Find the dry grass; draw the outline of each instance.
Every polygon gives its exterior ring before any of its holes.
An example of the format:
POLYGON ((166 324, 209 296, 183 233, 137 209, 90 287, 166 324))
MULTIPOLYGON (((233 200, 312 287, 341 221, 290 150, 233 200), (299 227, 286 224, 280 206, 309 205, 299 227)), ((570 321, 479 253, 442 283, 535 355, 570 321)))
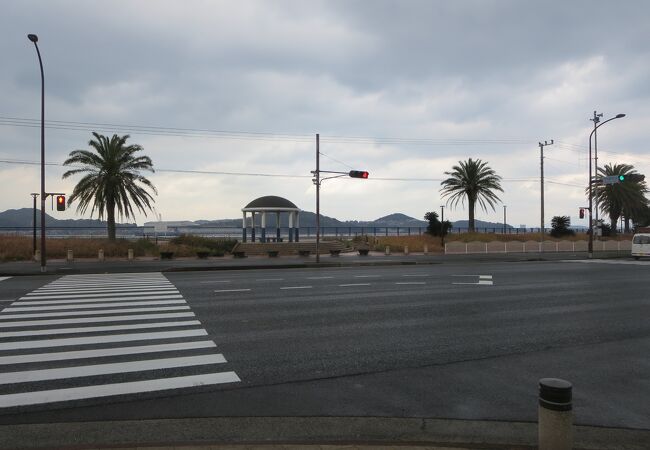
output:
MULTIPOLYGON (((99 249, 104 249, 105 258, 118 257, 126 258, 129 249, 133 249, 135 256, 158 256, 158 247, 152 242, 142 239, 136 241, 118 240, 112 243, 106 239, 90 239, 70 238, 68 239, 46 239, 46 249, 48 258, 58 259, 67 257, 67 250, 72 250, 75 258, 97 258, 99 249)), ((15 261, 32 259, 32 238, 27 236, 0 236, 0 261, 15 261)), ((37 248, 40 248, 40 239, 37 243, 37 248)))

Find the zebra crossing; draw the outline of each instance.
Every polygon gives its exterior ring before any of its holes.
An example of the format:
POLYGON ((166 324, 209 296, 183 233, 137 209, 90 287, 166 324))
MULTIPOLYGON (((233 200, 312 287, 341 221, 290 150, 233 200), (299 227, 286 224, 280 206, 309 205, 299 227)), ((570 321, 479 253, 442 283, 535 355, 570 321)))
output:
POLYGON ((219 370, 228 363, 224 356, 216 351, 216 346, 176 287, 161 273, 133 274, 66 275, 16 300, 0 312, 0 409, 173 390, 242 381, 235 372, 219 370))

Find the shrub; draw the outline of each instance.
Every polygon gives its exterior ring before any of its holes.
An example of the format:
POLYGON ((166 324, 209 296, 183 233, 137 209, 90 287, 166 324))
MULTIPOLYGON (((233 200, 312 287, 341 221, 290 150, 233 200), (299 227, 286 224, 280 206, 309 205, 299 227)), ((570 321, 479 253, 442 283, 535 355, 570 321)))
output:
POLYGON ((237 242, 235 239, 210 238, 185 234, 171 239, 169 243, 173 246, 180 246, 189 247, 192 253, 196 253, 198 251, 209 251, 211 256, 223 256, 226 252, 230 252, 237 242))

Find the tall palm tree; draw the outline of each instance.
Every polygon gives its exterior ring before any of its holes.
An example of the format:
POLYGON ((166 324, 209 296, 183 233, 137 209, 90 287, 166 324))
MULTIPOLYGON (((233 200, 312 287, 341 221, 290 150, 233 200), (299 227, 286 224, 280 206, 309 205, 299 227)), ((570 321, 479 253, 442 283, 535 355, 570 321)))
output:
MULTIPOLYGON (((599 208, 603 213, 609 215, 613 232, 617 229, 617 222, 622 214, 627 218, 633 217, 647 205, 648 201, 645 195, 648 191, 645 181, 638 182, 636 181, 624 181, 626 182, 608 185, 596 185, 592 190, 593 199, 597 200, 599 208)), ((626 164, 607 164, 603 167, 598 167, 598 173, 602 176, 612 176, 638 174, 632 165, 626 164)))
POLYGON ((469 158, 467 161, 459 161, 458 165, 453 166, 451 172, 445 172, 449 177, 441 182, 442 188, 441 190, 443 198, 448 197, 447 204, 451 203, 455 208, 460 201, 463 206, 467 197, 469 213, 469 221, 468 228, 470 232, 475 231, 475 210, 477 202, 485 212, 488 204, 494 210, 496 201, 500 201, 498 196, 492 191, 503 191, 500 183, 501 177, 483 161, 469 158))
POLYGON ((94 138, 87 143, 95 151, 81 150, 73 150, 63 165, 79 165, 82 166, 65 172, 62 177, 66 178, 79 173, 85 174, 75 187, 68 201, 69 205, 76 200, 80 200, 76 211, 83 213, 91 206, 91 217, 96 210, 100 220, 106 215, 109 240, 115 240, 116 235, 115 224, 115 209, 120 217, 131 218, 134 214, 132 203, 145 215, 147 209, 152 210, 153 197, 145 188, 151 189, 157 195, 156 187, 139 172, 144 170, 154 172, 151 159, 147 156, 135 156, 136 153, 144 149, 138 145, 125 145, 129 135, 119 136, 114 134, 110 139, 93 131, 94 138))

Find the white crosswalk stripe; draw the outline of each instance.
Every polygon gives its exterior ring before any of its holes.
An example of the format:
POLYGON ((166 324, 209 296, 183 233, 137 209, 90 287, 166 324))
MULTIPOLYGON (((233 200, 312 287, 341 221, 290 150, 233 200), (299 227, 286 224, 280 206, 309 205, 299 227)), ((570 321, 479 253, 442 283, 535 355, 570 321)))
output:
POLYGON ((8 304, 0 313, 0 409, 78 400, 99 399, 106 397, 182 389, 242 381, 234 371, 222 370, 228 363, 224 356, 216 351, 216 344, 207 338, 208 334, 175 286, 161 273, 141 274, 66 275, 8 304))

